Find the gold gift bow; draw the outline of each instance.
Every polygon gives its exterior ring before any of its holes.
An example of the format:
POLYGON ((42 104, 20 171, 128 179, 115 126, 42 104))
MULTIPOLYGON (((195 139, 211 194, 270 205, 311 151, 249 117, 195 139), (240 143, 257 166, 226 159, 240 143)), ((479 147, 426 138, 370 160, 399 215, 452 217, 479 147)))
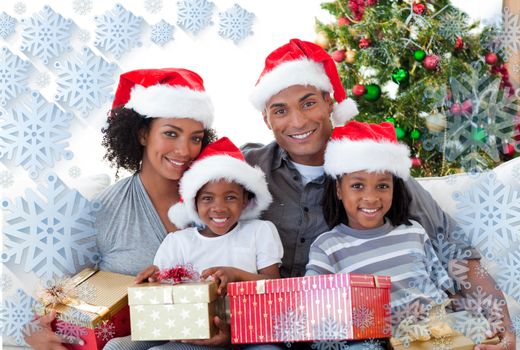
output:
POLYGON ((416 323, 416 319, 415 316, 409 316, 402 321, 397 328, 396 334, 400 335, 396 338, 405 340, 402 342, 427 341, 432 338, 438 338, 452 336, 454 333, 451 327, 445 322, 437 320, 426 323, 416 323))
MULTIPOLYGON (((66 294, 62 296, 56 296, 56 300, 53 302, 45 303, 40 297, 40 299, 45 315, 49 309, 51 309, 57 305, 60 304, 71 307, 78 310, 87 312, 95 314, 103 318, 110 312, 109 308, 105 306, 99 306, 90 304, 66 294)), ((72 290, 92 276, 99 271, 95 269, 87 268, 72 278, 67 282, 71 284, 71 290, 72 290)), ((45 289, 53 288, 55 287, 53 286, 45 289)))

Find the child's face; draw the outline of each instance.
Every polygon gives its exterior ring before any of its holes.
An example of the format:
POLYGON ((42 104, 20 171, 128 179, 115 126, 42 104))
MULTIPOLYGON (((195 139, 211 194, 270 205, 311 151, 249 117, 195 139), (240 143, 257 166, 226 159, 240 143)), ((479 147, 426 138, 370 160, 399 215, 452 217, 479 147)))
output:
POLYGON ((196 202, 198 214, 201 220, 206 224, 206 228, 201 232, 206 235, 214 237, 226 234, 235 226, 243 210, 246 206, 248 201, 246 192, 242 186, 236 183, 222 180, 215 182, 209 182, 200 189, 196 197, 196 202))
POLYGON ((393 195, 393 179, 392 174, 388 172, 380 173, 371 173, 364 171, 359 171, 343 175, 337 183, 337 192, 338 198, 342 201, 348 220, 348 226, 355 229, 367 229, 376 228, 384 224, 384 217, 391 207, 393 195))

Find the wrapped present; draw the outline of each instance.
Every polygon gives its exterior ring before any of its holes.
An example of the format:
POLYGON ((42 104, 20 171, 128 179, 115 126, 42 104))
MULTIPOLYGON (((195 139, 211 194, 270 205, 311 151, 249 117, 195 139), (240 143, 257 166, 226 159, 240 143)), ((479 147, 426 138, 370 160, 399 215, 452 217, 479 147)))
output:
POLYGON ((233 344, 335 340, 350 340, 391 337, 390 310, 390 277, 356 274, 336 274, 280 279, 228 283, 228 292, 230 303, 231 335, 233 344))
POLYGON ((449 314, 443 313, 441 318, 430 313, 430 317, 425 321, 419 322, 415 322, 410 319, 403 320, 399 325, 396 333, 402 336, 398 338, 391 337, 390 342, 390 348, 394 350, 434 350, 439 349, 462 350, 473 350, 477 343, 484 344, 499 344, 499 337, 488 339, 482 334, 476 334, 473 332, 477 330, 483 333, 485 329, 489 329, 489 322, 482 316, 476 316, 467 311, 462 311, 449 314), (475 330, 467 326, 472 324, 478 325, 475 330), (470 330, 465 334, 461 333, 462 330, 470 330), (461 328, 461 323, 466 324, 461 328))
POLYGON ((215 314, 224 319, 225 312, 224 299, 217 295, 217 285, 213 282, 207 282, 184 282, 177 284, 146 283, 128 288, 130 311, 132 340, 171 340, 194 339, 207 339, 219 332, 213 321, 215 314))
POLYGON ((56 309, 57 315, 56 321, 52 325, 54 330, 66 340, 81 339, 84 344, 64 344, 67 348, 75 350, 83 349, 94 350, 102 349, 109 340, 115 337, 126 336, 130 334, 129 311, 127 293, 128 286, 133 285, 135 277, 87 268, 71 278, 58 279, 54 281, 37 292, 37 298, 42 306, 37 309, 37 314, 42 315, 56 309))

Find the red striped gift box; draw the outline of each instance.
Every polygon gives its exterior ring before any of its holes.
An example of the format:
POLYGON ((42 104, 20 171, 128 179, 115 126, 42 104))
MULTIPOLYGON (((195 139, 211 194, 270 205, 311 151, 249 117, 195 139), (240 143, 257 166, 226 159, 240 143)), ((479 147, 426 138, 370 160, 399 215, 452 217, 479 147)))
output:
POLYGON ((390 277, 359 274, 336 274, 315 276, 230 283, 227 288, 230 299, 230 312, 232 343, 237 344, 283 342, 338 340, 353 340, 377 338, 386 338, 391 336, 390 310, 390 277))

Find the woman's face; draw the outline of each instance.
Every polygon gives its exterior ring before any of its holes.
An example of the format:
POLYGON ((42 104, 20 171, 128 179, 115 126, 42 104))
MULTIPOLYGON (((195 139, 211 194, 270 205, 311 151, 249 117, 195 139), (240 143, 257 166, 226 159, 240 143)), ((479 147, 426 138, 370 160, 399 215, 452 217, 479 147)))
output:
POLYGON ((144 130, 140 136, 140 142, 144 147, 141 171, 144 173, 149 171, 153 171, 165 178, 171 180, 178 180, 193 160, 197 157, 201 150, 204 133, 204 128, 202 123, 188 118, 154 118, 151 123, 148 131, 144 130))

